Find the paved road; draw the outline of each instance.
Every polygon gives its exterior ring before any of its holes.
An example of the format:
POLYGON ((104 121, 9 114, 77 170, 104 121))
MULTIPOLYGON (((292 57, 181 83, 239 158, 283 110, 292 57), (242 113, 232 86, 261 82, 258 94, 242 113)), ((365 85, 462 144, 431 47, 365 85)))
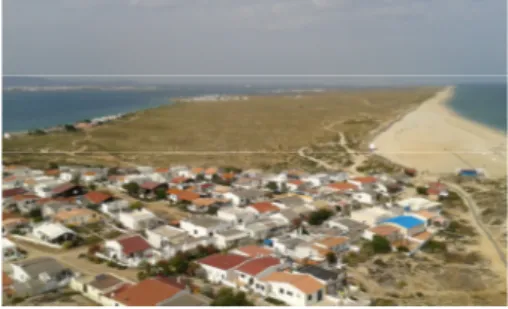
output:
POLYGON ((499 257, 505 268, 506 268, 507 264, 506 256, 502 249, 499 245, 495 240, 489 230, 484 225, 479 214, 480 211, 476 202, 470 195, 469 193, 465 191, 462 187, 453 183, 445 182, 443 180, 443 183, 453 190, 462 198, 473 214, 474 222, 477 226, 480 231, 484 234, 491 244, 495 249, 499 257))

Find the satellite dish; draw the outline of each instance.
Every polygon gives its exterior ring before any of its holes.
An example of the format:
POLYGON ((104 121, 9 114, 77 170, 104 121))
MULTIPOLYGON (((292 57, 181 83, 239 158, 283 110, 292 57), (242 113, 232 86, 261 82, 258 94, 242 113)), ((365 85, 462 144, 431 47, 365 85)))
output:
POLYGON ((372 151, 376 150, 376 147, 374 143, 372 143, 369 145, 369 149, 372 151))

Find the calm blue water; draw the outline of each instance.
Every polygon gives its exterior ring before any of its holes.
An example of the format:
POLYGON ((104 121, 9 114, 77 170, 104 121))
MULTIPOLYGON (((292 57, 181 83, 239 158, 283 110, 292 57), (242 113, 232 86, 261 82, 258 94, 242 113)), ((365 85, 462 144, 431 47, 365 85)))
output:
POLYGON ((174 87, 155 90, 114 90, 109 91, 97 90, 49 91, 26 92, 22 91, 7 91, 3 93, 3 132, 13 132, 55 126, 92 118, 135 111, 159 106, 172 103, 172 98, 213 94, 238 94, 263 92, 268 90, 259 88, 255 89, 242 87, 208 86, 201 86, 197 87, 174 87))
MULTIPOLYGON (((74 122, 86 119, 108 115, 130 112, 171 103, 171 98, 215 94, 245 94, 268 93, 279 87, 260 87, 246 88, 242 86, 177 86, 154 90, 127 90, 111 91, 89 90, 63 91, 43 91, 33 92, 7 91, 3 93, 3 132, 11 132, 42 128, 74 122)), ((454 98, 449 102, 449 106, 462 116, 500 130, 507 131, 506 118, 506 85, 500 84, 486 84, 482 85, 461 85, 457 86, 454 98)))
POLYGON ((454 98, 449 102, 449 106, 455 111, 462 116, 490 127, 496 129, 507 132, 507 97, 505 84, 483 84, 481 85, 460 85, 456 87, 454 98))

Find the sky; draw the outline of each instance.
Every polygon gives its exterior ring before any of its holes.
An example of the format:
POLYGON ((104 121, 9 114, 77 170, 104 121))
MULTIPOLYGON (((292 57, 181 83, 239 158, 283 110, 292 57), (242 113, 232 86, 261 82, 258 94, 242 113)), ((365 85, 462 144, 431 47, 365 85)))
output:
POLYGON ((92 75, 165 74, 369 74, 429 74, 433 75, 482 74, 506 74, 506 0, 220 0, 3 0, 3 57, 4 74, 38 75, 53 74, 92 75))

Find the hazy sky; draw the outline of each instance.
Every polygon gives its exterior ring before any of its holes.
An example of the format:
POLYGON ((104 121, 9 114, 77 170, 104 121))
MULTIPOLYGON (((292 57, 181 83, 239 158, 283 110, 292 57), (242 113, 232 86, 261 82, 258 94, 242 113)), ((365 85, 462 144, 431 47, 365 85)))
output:
POLYGON ((506 0, 4 0, 4 74, 506 74, 506 0))

